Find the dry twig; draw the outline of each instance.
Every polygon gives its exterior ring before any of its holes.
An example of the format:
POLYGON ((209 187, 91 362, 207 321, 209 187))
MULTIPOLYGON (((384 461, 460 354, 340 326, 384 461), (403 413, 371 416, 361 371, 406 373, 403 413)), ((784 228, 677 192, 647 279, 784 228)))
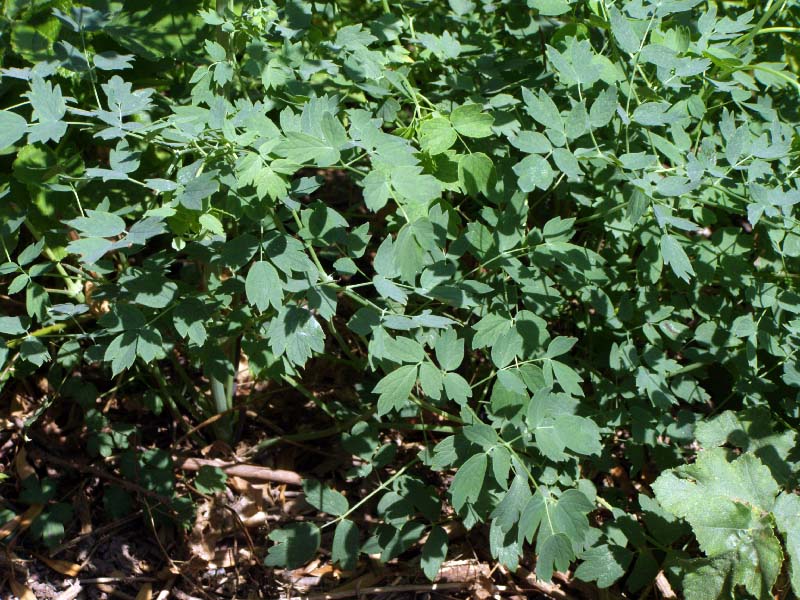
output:
POLYGON ((217 467, 230 476, 236 476, 246 479, 265 481, 299 486, 303 483, 300 475, 293 471, 277 469, 272 469, 260 466, 214 459, 206 459, 174 456, 173 460, 177 468, 192 471, 196 471, 205 466, 217 467))

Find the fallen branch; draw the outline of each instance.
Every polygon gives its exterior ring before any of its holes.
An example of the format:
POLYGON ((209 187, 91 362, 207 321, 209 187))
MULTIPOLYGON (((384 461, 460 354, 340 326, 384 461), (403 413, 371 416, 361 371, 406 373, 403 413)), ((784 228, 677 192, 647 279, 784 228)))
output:
POLYGON ((148 576, 110 576, 105 577, 81 578, 77 581, 82 584, 96 584, 129 583, 136 583, 140 582, 151 583, 159 581, 157 578, 148 576))
POLYGON ((209 466, 219 468, 229 476, 235 476, 250 480, 267 481, 284 484, 300 486, 302 482, 301 476, 293 471, 267 468, 255 465, 225 461, 218 459, 183 458, 174 455, 173 460, 177 468, 190 471, 197 471, 204 466, 209 466))

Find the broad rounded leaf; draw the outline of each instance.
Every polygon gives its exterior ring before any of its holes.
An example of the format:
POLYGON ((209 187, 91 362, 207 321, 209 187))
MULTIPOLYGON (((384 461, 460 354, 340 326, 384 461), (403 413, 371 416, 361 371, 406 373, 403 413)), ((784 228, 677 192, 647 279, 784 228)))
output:
POLYGON ((482 138, 492 135, 492 126, 494 119, 490 114, 484 113, 482 107, 477 104, 465 104, 454 109, 450 116, 450 120, 457 132, 465 136, 475 138, 482 138))

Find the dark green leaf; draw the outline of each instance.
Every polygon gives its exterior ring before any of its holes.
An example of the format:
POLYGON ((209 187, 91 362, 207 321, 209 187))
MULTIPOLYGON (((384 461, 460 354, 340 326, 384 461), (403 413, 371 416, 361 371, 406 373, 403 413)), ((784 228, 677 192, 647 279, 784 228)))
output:
POLYGON ((264 561, 265 565, 271 567, 281 567, 291 569, 298 568, 312 559, 320 544, 320 532, 317 526, 308 522, 296 522, 274 530, 268 535, 269 539, 275 543, 269 550, 268 555, 264 561))
POLYGON ((305 479, 302 486, 306 496, 306 501, 318 510, 336 516, 341 516, 345 514, 349 507, 348 501, 342 494, 335 490, 327 487, 317 480, 311 479, 305 479))
POLYGON ((434 526, 431 530, 427 539, 422 549, 421 558, 421 565, 424 573, 429 580, 433 581, 436 577, 442 564, 446 558, 448 546, 448 536, 446 532, 442 527, 434 526))

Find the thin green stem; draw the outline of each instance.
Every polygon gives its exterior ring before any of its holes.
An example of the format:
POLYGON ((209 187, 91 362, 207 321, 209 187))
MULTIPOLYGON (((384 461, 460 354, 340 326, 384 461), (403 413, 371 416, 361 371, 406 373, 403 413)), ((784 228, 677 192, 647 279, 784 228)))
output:
POLYGON ((324 524, 321 528, 325 528, 344 520, 356 510, 362 506, 378 493, 384 490, 407 471, 410 467, 419 462, 419 458, 417 456, 401 468, 391 477, 387 481, 383 482, 375 489, 355 504, 344 514, 329 522, 324 524))

